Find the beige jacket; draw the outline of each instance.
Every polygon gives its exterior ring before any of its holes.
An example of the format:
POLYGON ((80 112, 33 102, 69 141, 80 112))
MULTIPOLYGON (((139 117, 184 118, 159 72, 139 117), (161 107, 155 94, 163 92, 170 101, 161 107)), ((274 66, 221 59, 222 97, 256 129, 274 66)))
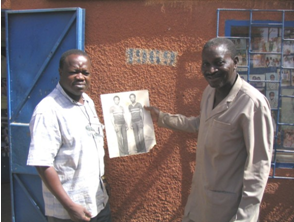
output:
POLYGON ((185 216, 196 222, 220 222, 239 221, 254 222, 258 220, 259 210, 260 205, 270 170, 273 142, 273 128, 270 107, 268 102, 264 95, 241 78, 239 76, 236 82, 228 96, 212 110, 215 90, 208 85, 203 94, 201 104, 201 114, 197 117, 187 117, 180 115, 172 115, 160 112, 159 125, 170 129, 179 130, 190 132, 198 132, 198 139, 196 161, 196 169, 193 176, 192 187, 185 209, 185 216))

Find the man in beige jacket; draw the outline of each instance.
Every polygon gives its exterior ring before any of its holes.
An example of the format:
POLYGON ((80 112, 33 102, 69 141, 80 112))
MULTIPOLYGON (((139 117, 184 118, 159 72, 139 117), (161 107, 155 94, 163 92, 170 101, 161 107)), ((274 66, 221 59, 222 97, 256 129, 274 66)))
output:
POLYGON ((145 107, 146 110, 150 111, 153 119, 160 126, 176 130, 191 132, 198 132, 196 167, 192 182, 192 189, 185 208, 183 222, 220 222, 239 221, 254 222, 258 221, 259 209, 270 170, 273 141, 273 129, 270 106, 265 96, 241 78, 236 71, 238 60, 235 47, 231 40, 222 38, 216 38, 210 40, 203 46, 201 71, 209 84, 204 91, 201 102, 201 111, 199 117, 186 117, 182 115, 173 115, 161 112, 157 107, 145 107))

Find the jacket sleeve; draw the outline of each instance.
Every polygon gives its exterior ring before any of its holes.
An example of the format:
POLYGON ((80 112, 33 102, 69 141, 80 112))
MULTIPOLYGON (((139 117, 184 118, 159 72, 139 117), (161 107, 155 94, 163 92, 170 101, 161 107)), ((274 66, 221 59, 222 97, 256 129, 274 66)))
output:
POLYGON ((200 121, 200 116, 196 117, 188 117, 178 114, 173 114, 164 113, 160 111, 158 122, 158 126, 168 128, 173 130, 177 130, 182 131, 195 133, 198 132, 200 121))
POLYGON ((273 144, 274 139, 272 119, 270 109, 266 99, 265 102, 260 102, 259 105, 249 105, 246 111, 246 117, 242 122, 243 133, 247 152, 247 157, 244 169, 242 198, 241 198, 237 213, 231 220, 232 221, 253 222, 258 221, 259 210, 271 167, 271 163, 273 144))

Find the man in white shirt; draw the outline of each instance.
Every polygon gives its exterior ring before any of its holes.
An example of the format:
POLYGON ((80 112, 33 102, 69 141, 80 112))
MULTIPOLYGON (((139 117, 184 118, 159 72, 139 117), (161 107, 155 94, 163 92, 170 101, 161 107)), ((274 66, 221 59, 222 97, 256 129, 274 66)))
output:
POLYGON ((235 47, 231 40, 223 38, 214 38, 205 44, 202 51, 202 64, 201 69, 204 77, 209 84, 203 92, 200 115, 196 117, 186 117, 182 115, 173 115, 162 112, 157 107, 144 107, 150 112, 153 119, 160 126, 172 129, 198 133, 196 164, 195 172, 193 176, 191 192, 186 205, 183 222, 230 222, 234 221, 253 222, 258 221, 260 205, 270 170, 274 135, 270 107, 268 102, 264 95, 241 78, 236 72, 238 60, 235 47))
POLYGON ((61 56, 59 67, 60 80, 55 89, 38 104, 34 111, 30 124, 31 140, 27 164, 31 166, 35 166, 43 182, 43 196, 45 204, 45 213, 48 217, 48 222, 60 222, 81 221, 102 222, 111 221, 110 208, 108 202, 108 196, 102 179, 104 174, 104 169, 103 126, 99 121, 93 101, 85 92, 89 87, 91 79, 91 64, 89 56, 84 52, 80 50, 73 49, 66 52, 61 56))

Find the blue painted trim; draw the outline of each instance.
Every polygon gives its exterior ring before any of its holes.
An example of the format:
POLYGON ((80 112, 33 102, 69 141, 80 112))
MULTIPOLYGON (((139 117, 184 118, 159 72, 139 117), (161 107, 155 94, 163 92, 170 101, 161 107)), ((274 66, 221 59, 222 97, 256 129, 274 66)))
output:
POLYGON ((38 204, 35 202, 33 198, 27 190, 25 186, 17 175, 18 174, 14 174, 13 176, 18 183, 22 189, 24 193, 25 194, 32 205, 36 210, 39 214, 43 220, 44 221, 39 221, 41 222, 45 222, 47 221, 46 216, 42 213, 40 208, 38 204))
MULTIPOLYGON (((244 27, 248 26, 249 28, 250 24, 250 21, 248 20, 228 20, 226 21, 225 22, 225 37, 231 37, 231 28, 236 26, 240 27, 244 27)), ((254 23, 259 23, 251 26, 258 27, 263 27, 268 25, 268 23, 274 23, 278 21, 268 20, 258 20, 254 21, 253 19, 254 23)), ((294 21, 285 21, 285 25, 283 25, 287 28, 288 27, 294 27, 294 21)), ((271 25, 271 27, 281 27, 282 29, 282 23, 279 25, 271 25)), ((250 32, 248 37, 249 39, 250 37, 250 32)))
POLYGON ((84 51, 85 50, 84 45, 85 47, 85 13, 86 13, 85 9, 79 8, 77 8, 76 15, 76 28, 77 42, 77 46, 76 48, 84 51))
POLYGON ((77 9, 81 9, 77 7, 73 7, 71 8, 58 8, 44 9, 40 9, 24 10, 6 10, 7 13, 12 14, 24 14, 28 13, 26 14, 33 13, 45 13, 58 12, 73 11, 73 12, 79 10, 77 9))
MULTIPOLYGON (((42 65, 41 66, 35 77, 32 81, 32 87, 25 92, 22 100, 18 105, 15 110, 15 111, 11 117, 11 121, 13 122, 15 118, 16 119, 19 112, 29 98, 29 96, 32 91, 36 85, 42 74, 53 57, 60 44, 65 37, 68 32, 73 24, 77 17, 77 13, 78 12, 74 13, 72 17, 68 23, 65 27, 63 32, 61 34, 51 50, 50 51, 46 59, 42 65)), ((6 13, 10 14, 9 11, 6 13)), ((55 12, 57 11, 53 11, 51 12, 55 12)))

